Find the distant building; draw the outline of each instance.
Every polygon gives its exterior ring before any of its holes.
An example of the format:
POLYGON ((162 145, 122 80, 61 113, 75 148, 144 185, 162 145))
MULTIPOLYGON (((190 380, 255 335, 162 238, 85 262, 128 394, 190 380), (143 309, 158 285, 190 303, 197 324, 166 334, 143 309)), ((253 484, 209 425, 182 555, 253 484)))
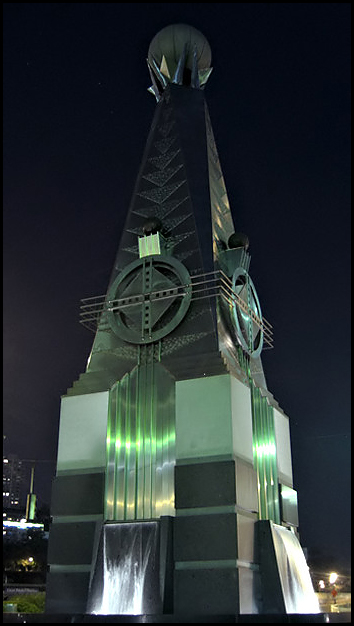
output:
POLYGON ((3 521, 21 522, 20 521, 26 518, 26 510, 24 506, 15 506, 11 507, 3 507, 3 521))
POLYGON ((21 491, 24 479, 24 473, 23 462, 15 455, 12 454, 3 456, 3 508, 6 509, 10 508, 12 509, 21 507, 21 491))

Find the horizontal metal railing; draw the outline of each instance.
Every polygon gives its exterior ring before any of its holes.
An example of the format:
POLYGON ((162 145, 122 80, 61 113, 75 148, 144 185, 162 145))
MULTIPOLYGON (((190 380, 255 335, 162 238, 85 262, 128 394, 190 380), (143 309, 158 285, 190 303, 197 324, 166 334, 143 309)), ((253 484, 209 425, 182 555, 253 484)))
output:
POLYGON ((106 295, 89 297, 81 300, 80 313, 80 323, 91 330, 96 330, 103 313, 110 311, 123 310, 128 307, 138 306, 147 301, 175 299, 191 292, 193 301, 209 298, 220 297, 230 306, 236 305, 250 317, 252 321, 262 332, 267 347, 273 348, 273 333, 271 324, 264 317, 260 318, 234 290, 230 279, 221 269, 216 271, 194 275, 189 283, 170 288, 155 290, 112 300, 108 300, 106 295))

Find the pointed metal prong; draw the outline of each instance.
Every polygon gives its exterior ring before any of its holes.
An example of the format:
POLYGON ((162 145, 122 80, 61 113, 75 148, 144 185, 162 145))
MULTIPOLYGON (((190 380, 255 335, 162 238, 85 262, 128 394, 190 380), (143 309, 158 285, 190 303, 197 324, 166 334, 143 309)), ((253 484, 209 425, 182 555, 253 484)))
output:
POLYGON ((208 80, 213 68, 208 68, 204 69, 200 69, 198 72, 200 86, 201 86, 205 85, 208 80))
POLYGON ((155 74, 157 79, 161 82, 161 84, 164 88, 167 86, 168 82, 167 80, 160 70, 154 58, 152 58, 152 62, 149 61, 149 65, 150 65, 152 70, 155 74))
POLYGON ((167 78, 171 80, 171 78, 169 70, 165 56, 163 54, 160 68, 160 72, 167 78))
POLYGON ((187 47, 185 43, 183 50, 178 62, 176 70, 173 77, 172 82, 176 84, 181 85, 183 84, 183 76, 185 67, 186 55, 186 51, 187 47))
POLYGON ((151 80, 152 80, 152 84, 148 89, 148 91, 154 95, 158 103, 161 97, 159 88, 156 82, 154 72, 153 72, 148 59, 147 58, 147 63, 150 76, 151 80))
POLYGON ((160 94, 159 93, 157 88, 152 85, 146 90, 151 93, 155 96, 157 102, 159 102, 161 98, 160 94))
POLYGON ((200 88, 199 78, 198 71, 198 64, 197 49, 196 45, 194 46, 193 55, 192 67, 191 78, 191 86, 194 88, 200 88))

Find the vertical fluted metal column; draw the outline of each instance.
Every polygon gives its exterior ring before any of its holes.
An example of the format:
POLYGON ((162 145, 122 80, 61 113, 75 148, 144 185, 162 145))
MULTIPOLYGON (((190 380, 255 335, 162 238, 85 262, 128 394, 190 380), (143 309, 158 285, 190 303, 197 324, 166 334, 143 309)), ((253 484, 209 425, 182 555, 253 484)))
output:
POLYGON ((105 519, 114 519, 115 499, 116 467, 116 443, 118 436, 116 432, 116 421, 115 417, 117 411, 116 407, 117 403, 117 396, 119 393, 119 382, 111 388, 109 401, 108 410, 107 440, 106 441, 106 470, 105 493, 105 511, 104 513, 105 519))
POLYGON ((266 397, 262 396, 260 390, 251 382, 252 413, 253 429, 253 446, 255 466, 257 471, 258 487, 259 513, 260 519, 270 519, 276 523, 280 523, 279 498, 278 489, 277 456, 275 434, 273 408, 269 405, 266 397))
POLYGON ((116 520, 152 519, 165 515, 174 515, 174 484, 173 469, 175 458, 174 380, 160 364, 152 359, 146 350, 147 358, 112 387, 110 394, 109 414, 107 436, 106 490, 105 519, 116 520))

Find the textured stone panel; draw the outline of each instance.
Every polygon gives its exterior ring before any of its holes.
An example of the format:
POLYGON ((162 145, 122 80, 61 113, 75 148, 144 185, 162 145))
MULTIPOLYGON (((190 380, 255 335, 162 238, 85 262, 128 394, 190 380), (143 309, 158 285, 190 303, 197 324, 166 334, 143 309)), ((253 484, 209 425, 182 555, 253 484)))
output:
POLYGON ((258 500, 257 479, 257 475, 256 471, 251 464, 236 458, 236 499, 237 505, 249 511, 254 512, 258 512, 258 500))
POLYGON ((85 613, 87 600, 90 574, 89 572, 80 573, 76 572, 74 573, 48 573, 46 583, 46 613, 85 613))
POLYGON ((76 396, 62 397, 59 433, 57 471, 76 470, 105 467, 108 400, 109 393, 107 391, 76 396))
POLYGON ((229 568, 227 569, 213 569, 179 570, 175 571, 175 583, 174 612, 188 612, 194 615, 199 614, 237 614, 239 609, 238 576, 237 569, 229 568))
POLYGON ((177 509, 182 508, 209 507, 214 506, 222 506, 235 504, 236 493, 235 486, 235 462, 231 460, 229 461, 224 461, 195 464, 179 465, 175 466, 175 504, 177 509))
POLYGON ((174 555, 175 561, 192 561, 229 560, 237 558, 237 537, 236 514, 215 514, 177 517, 175 520, 174 543, 174 555))
POLYGON ((96 522, 81 522, 59 523, 54 523, 51 525, 48 549, 48 562, 51 564, 66 565, 91 564, 95 530, 96 526, 96 522))
POLYGON ((52 516, 83 515, 103 514, 104 478, 104 473, 89 473, 87 474, 81 474, 57 476, 53 482, 51 512, 52 516))

